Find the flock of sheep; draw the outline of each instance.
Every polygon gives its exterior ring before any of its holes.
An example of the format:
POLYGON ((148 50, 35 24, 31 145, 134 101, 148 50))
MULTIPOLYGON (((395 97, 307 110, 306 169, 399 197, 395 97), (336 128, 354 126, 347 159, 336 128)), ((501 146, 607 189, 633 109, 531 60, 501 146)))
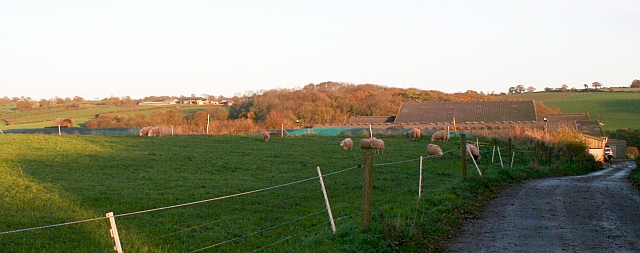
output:
MULTIPOLYGON (((377 153, 383 153, 385 147, 383 140, 374 137, 370 138, 360 139, 360 149, 373 149, 377 153)), ((439 145, 431 143, 427 145, 426 152, 429 156, 443 156, 443 150, 439 145)), ((445 142, 449 140, 449 132, 445 130, 441 130, 434 133, 431 137, 431 141, 441 140, 441 141, 445 142)), ((467 148, 475 160, 480 159, 480 155, 479 151, 477 147, 471 144, 467 144, 467 148)), ((340 142, 340 146, 344 148, 345 150, 349 150, 353 148, 353 140, 350 138, 346 138, 340 142)), ((421 135, 421 131, 417 128, 412 128, 407 134, 411 137, 415 139, 419 139, 421 135)))

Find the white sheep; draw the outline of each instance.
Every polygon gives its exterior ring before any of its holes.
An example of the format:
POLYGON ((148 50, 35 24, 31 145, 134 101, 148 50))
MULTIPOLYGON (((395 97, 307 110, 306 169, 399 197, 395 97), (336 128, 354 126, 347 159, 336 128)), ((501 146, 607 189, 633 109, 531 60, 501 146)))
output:
POLYGON ((413 129, 409 130, 408 135, 411 137, 415 139, 419 139, 421 136, 421 132, 419 128, 411 128, 413 129))
POLYGON ((346 150, 350 150, 353 146, 353 142, 351 138, 347 138, 345 139, 340 142, 340 146, 341 146, 346 150))
POLYGON ((372 148, 371 143, 372 142, 368 139, 361 139, 360 142, 360 148, 363 149, 370 149, 372 148))
POLYGON ((480 156, 479 149, 475 146, 471 144, 467 144, 466 146, 468 151, 467 152, 467 158, 468 156, 470 151, 474 159, 474 160, 478 161, 480 158, 480 156))
POLYGON ((262 132, 261 133, 262 137, 264 141, 264 142, 268 142, 270 138, 270 133, 268 131, 264 131, 262 132))
POLYGON ((139 134, 141 136, 147 136, 149 132, 152 128, 151 126, 146 126, 148 127, 144 127, 140 129, 139 134))
POLYGON ((148 132, 148 136, 152 137, 153 136, 161 136, 163 135, 163 131, 161 127, 152 127, 148 132))
POLYGON ((431 156, 443 156, 443 152, 440 146, 439 146, 435 144, 428 144, 427 147, 427 154, 431 156))
POLYGON ((384 141, 380 139, 375 138, 371 138, 370 140, 371 146, 375 151, 377 153, 383 153, 385 148, 384 141))
POLYGON ((447 130, 441 130, 434 133, 431 138, 431 141, 439 140, 443 140, 445 142, 449 140, 449 134, 447 130))

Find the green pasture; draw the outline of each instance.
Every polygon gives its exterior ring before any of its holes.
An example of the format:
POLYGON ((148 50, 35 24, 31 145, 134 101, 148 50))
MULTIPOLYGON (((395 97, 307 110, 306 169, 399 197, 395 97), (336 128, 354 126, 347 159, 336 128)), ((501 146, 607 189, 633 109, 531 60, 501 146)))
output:
POLYGON ((7 126, 4 121, 0 122, 0 129, 35 128, 41 128, 50 126, 58 118, 67 118, 71 119, 75 126, 85 126, 87 122, 99 114, 109 115, 115 117, 132 117, 136 115, 144 115, 148 116, 155 112, 159 112, 176 109, 181 110, 185 115, 194 113, 205 109, 205 106, 182 105, 162 106, 141 106, 119 107, 111 107, 101 106, 83 109, 69 109, 65 107, 56 107, 23 112, 15 111, 15 104, 13 108, 9 105, 0 105, 0 118, 5 118, 9 120, 11 124, 7 126))
MULTIPOLYGON (((545 174, 544 170, 529 169, 531 150, 517 150, 514 170, 500 168, 497 157, 491 162, 493 140, 483 140, 483 157, 478 163, 485 177, 480 177, 472 163, 468 164, 468 178, 463 180, 457 139, 442 145, 445 157, 424 159, 422 199, 418 201, 419 157, 425 156, 426 138, 416 141, 400 136, 378 136, 386 141, 386 149, 383 154, 374 154, 373 181, 373 223, 371 229, 362 231, 362 151, 358 148, 345 152, 338 144, 343 137, 273 137, 267 144, 258 136, 223 136, 203 135, 151 137, 124 136, 38 135, 0 134, 0 252, 112 252, 113 242, 109 235, 108 220, 102 219, 108 211, 115 214, 120 237, 125 252, 226 252, 430 252, 439 250, 438 242, 450 236, 463 219, 472 217, 486 197, 507 183, 545 174), (337 229, 336 236, 332 232, 317 172, 317 166, 321 168, 337 229), (92 220, 76 224, 9 233, 13 231, 82 220, 92 220), (197 201, 202 203, 176 206, 197 201)), ((357 142, 361 137, 351 137, 357 142)))
POLYGON ((560 108, 562 113, 589 113, 591 120, 598 120, 604 124, 603 130, 613 130, 621 128, 627 128, 636 129, 640 128, 640 93, 622 92, 541 92, 539 93, 529 93, 507 96, 520 99, 530 99, 542 101, 545 105, 560 108))

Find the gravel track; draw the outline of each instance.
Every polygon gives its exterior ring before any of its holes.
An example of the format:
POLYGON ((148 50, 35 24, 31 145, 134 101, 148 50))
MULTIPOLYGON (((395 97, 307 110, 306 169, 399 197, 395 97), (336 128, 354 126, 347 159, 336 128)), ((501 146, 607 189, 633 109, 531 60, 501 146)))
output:
POLYGON ((628 178, 635 166, 634 161, 621 161, 600 171, 588 175, 531 180, 508 188, 487 203, 485 211, 479 219, 473 220, 463 226, 454 239, 444 245, 446 252, 640 252, 640 192, 633 186, 628 178))

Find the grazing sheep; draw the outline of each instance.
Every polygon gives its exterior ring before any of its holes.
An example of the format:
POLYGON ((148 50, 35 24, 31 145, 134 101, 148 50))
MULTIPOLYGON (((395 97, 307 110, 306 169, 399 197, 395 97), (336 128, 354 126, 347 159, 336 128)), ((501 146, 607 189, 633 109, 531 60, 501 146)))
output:
POLYGON ((469 152, 470 151, 473 157, 476 161, 480 159, 480 156, 479 149, 475 146, 471 144, 467 144, 466 146, 468 151, 467 152, 467 157, 469 152))
POLYGON ((139 135, 142 136, 148 136, 149 131, 153 128, 149 126, 148 127, 144 127, 140 129, 139 135))
POLYGON ((415 139, 419 139, 421 135, 421 132, 419 128, 412 128, 408 133, 409 136, 415 139))
POLYGON ((445 142, 449 140, 449 134, 447 130, 440 130, 433 134, 431 138, 431 141, 439 140, 443 140, 445 142))
POLYGON ((360 148, 363 149, 370 149, 372 148, 370 139, 361 139, 360 142, 360 148))
POLYGON ((385 148, 384 141, 380 139, 375 138, 371 138, 370 140, 371 146, 375 151, 377 153, 383 153, 385 148))
POLYGON ((353 146, 353 142, 351 138, 348 138, 344 139, 344 140, 340 142, 340 146, 341 146, 346 150, 350 150, 353 146))
POLYGON ((427 147, 427 154, 431 156, 443 156, 443 152, 440 146, 439 146, 435 144, 428 144, 427 147))
POLYGON ((262 137, 264 141, 264 142, 268 142, 270 138, 270 133, 268 131, 264 131, 262 132, 261 133, 262 137))
POLYGON ((148 136, 162 136, 163 134, 162 128, 160 127, 152 127, 148 132, 148 136))

